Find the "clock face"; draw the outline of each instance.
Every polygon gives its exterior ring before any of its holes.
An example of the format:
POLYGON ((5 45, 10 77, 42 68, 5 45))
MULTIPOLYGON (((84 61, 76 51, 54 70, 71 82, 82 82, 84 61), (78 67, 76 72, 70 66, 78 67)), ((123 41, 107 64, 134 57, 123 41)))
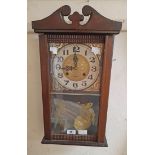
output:
POLYGON ((57 54, 54 58, 52 67, 53 71, 52 71, 56 80, 57 80, 59 84, 66 88, 70 90, 80 90, 85 89, 91 86, 96 80, 99 74, 99 62, 98 58, 92 51, 91 47, 88 46, 83 44, 68 44, 59 49, 57 54))

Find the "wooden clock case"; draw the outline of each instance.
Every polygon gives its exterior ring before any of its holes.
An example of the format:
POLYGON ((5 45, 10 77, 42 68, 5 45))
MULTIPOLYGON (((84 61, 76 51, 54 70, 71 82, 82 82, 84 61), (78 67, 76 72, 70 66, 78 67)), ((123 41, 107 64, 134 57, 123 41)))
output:
POLYGON ((120 32, 122 24, 121 22, 114 21, 104 17, 91 7, 87 5, 82 8, 82 15, 75 11, 71 16, 71 8, 67 5, 60 8, 53 13, 49 16, 41 20, 32 21, 32 27, 35 33, 39 33, 40 58, 41 68, 42 93, 43 105, 44 129, 44 137, 42 141, 43 144, 59 144, 78 145, 101 146, 107 146, 106 138, 105 137, 106 123, 108 103, 109 90, 111 69, 112 62, 113 48, 114 36, 120 32), (100 93, 101 93, 99 106, 99 110, 98 129, 97 135, 93 136, 89 136, 71 135, 73 136, 65 135, 51 135, 51 125, 50 121, 51 109, 50 100, 49 69, 49 54, 48 43, 50 42, 61 43, 104 43, 103 56, 102 73, 100 85, 100 93), (84 16, 89 16, 88 22, 82 25, 81 23, 84 19, 84 16), (71 24, 66 23, 63 16, 68 16, 68 18, 71 22, 71 24))

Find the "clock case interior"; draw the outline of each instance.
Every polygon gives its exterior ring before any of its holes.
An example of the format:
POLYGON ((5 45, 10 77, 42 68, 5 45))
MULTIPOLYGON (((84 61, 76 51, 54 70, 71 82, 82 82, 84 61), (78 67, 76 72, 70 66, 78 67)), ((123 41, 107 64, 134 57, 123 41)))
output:
MULTIPOLYGON (((43 105, 44 125, 44 137, 42 141, 43 144, 56 144, 79 145, 102 146, 107 146, 107 142, 105 137, 108 100, 109 92, 110 78, 112 59, 113 47, 114 35, 119 33, 121 28, 121 23, 119 22, 113 21, 104 17, 97 12, 92 7, 88 6, 84 6, 82 10, 83 14, 81 15, 76 12, 72 14, 74 15, 69 15, 71 11, 69 6, 63 6, 51 15, 44 19, 32 22, 32 27, 36 33, 39 33, 40 58, 41 68, 42 92, 43 105), (49 51, 49 44, 52 43, 85 44, 91 43, 92 44, 103 44, 102 53, 102 65, 101 71, 100 84, 97 98, 95 95, 93 102, 98 102, 98 117, 96 131, 86 135, 58 133, 54 132, 53 125, 51 121, 52 117, 52 112, 53 98, 65 98, 65 94, 53 94, 52 77, 50 73, 50 62, 51 54, 49 51), (79 24, 83 19, 83 15, 90 16, 90 20, 84 25, 79 24), (66 24, 62 18, 64 16, 70 16, 68 17, 72 22, 72 24, 66 24), (56 22, 51 22, 54 20, 56 22)), ((71 93, 74 99, 77 100, 80 98, 82 100, 90 98, 92 92, 91 91, 84 97, 78 97, 78 91, 72 90, 64 90, 60 92, 63 93, 71 93)))

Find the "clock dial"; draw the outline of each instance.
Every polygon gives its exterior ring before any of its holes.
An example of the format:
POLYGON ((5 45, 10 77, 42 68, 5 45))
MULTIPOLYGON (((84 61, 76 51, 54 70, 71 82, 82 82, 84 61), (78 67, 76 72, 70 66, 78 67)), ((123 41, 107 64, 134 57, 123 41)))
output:
POLYGON ((71 55, 67 57, 64 61, 62 65, 64 69, 65 68, 67 68, 65 67, 69 65, 67 64, 69 64, 74 67, 73 68, 73 69, 69 71, 67 70, 63 70, 63 72, 66 78, 67 78, 72 81, 79 81, 84 80, 89 73, 90 67, 89 63, 85 57, 79 54, 77 54, 77 58, 78 62, 77 61, 77 66, 75 67, 73 59, 74 59, 74 55, 71 55))
POLYGON ((98 76, 99 72, 99 61, 96 55, 91 51, 91 47, 81 44, 68 44, 63 47, 59 49, 58 54, 54 57, 53 64, 53 68, 52 66, 54 76, 59 83, 64 87, 71 90, 80 90, 85 89, 91 86, 96 80, 98 76))

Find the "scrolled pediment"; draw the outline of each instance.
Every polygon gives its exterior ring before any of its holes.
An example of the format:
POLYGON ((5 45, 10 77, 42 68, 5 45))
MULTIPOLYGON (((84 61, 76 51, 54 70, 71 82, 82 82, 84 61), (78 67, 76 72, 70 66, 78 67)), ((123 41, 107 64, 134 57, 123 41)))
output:
POLYGON ((75 13, 71 14, 71 10, 70 6, 66 5, 64 5, 46 18, 40 20, 32 21, 32 28, 33 28, 35 32, 39 33, 54 32, 62 32, 67 33, 65 32, 88 33, 111 33, 116 34, 120 32, 122 25, 122 23, 120 22, 114 21, 107 18, 98 13, 97 11, 90 6, 87 5, 82 8, 82 14, 77 13, 79 12, 73 12, 75 13), (84 24, 81 24, 81 21, 84 21, 85 16, 89 16, 89 20, 84 24), (69 23, 66 22, 64 18, 66 15, 71 22, 69 23))

